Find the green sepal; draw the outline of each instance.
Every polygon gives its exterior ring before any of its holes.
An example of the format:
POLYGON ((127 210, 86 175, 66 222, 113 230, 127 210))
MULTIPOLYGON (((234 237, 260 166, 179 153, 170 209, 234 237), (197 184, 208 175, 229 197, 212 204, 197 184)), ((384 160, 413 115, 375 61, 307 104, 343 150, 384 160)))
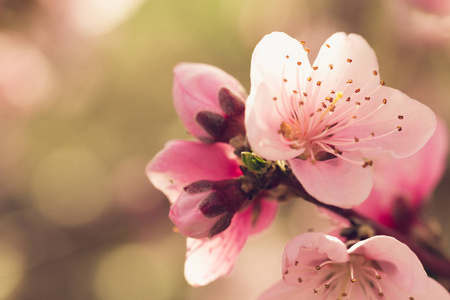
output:
POLYGON ((247 168, 249 170, 254 173, 258 174, 262 174, 266 173, 270 164, 270 162, 268 162, 255 153, 249 152, 241 152, 241 157, 244 164, 247 168))

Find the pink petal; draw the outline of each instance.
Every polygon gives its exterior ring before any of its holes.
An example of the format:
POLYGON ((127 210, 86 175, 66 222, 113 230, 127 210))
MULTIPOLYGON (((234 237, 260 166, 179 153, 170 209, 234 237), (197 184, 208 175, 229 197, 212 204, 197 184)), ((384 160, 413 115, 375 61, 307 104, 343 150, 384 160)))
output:
MULTIPOLYGON (((282 91, 290 93, 294 90, 300 91, 305 88, 298 85, 304 83, 311 70, 307 55, 302 46, 298 41, 283 33, 275 32, 264 37, 258 44, 255 49, 252 57, 251 70, 251 81, 252 89, 246 103, 246 116, 245 121, 247 133, 247 137, 252 148, 259 154, 267 159, 273 160, 288 159, 296 156, 300 154, 298 150, 294 150, 280 141, 278 131, 283 120, 279 112, 280 108, 277 109, 277 105, 281 107, 286 104, 277 104, 276 101, 281 101, 281 95, 282 91), (287 80, 286 84, 283 79, 287 80), (297 65, 300 61, 301 65, 297 65), (278 99, 274 101, 274 97, 278 99)), ((283 114, 287 114, 286 109, 281 109, 283 114)))
POLYGON ((194 118, 199 111, 208 111, 224 115, 219 103, 218 97, 218 93, 221 88, 226 88, 245 99, 246 95, 244 90, 240 83, 233 77, 220 69, 216 67, 209 65, 197 63, 180 63, 174 69, 175 75, 173 89, 173 95, 175 108, 181 120, 188 131, 193 135, 197 137, 207 137, 209 136, 202 127, 198 125, 194 118))
POLYGON ((266 200, 262 199, 257 203, 252 206, 253 213, 258 213, 256 221, 252 226, 250 234, 252 235, 257 234, 261 232, 270 226, 273 222, 275 218, 278 211, 279 203, 274 200, 266 200))
POLYGON ((324 203, 345 208, 349 208, 357 205, 363 202, 368 196, 372 187, 372 173, 370 168, 363 168, 361 165, 350 163, 342 159, 332 159, 324 161, 318 161, 314 164, 309 160, 291 159, 289 163, 294 174, 301 183, 307 192, 318 200, 324 203))
POLYGON ((197 142, 189 141, 169 141, 160 152, 158 152, 146 167, 146 173, 153 185, 164 193, 173 204, 185 186, 195 181, 204 179, 213 180, 221 180, 235 178, 242 175, 237 161, 232 158, 234 149, 227 144, 220 143, 209 145, 197 142))
MULTIPOLYGON (((358 147, 367 148, 379 147, 385 151, 388 151, 393 157, 400 158, 410 156, 422 148, 432 135, 436 127, 436 118, 433 112, 428 107, 417 101, 410 98, 398 90, 382 86, 371 94, 369 101, 365 101, 358 109, 356 114, 358 118, 362 118, 366 115, 379 108, 378 111, 357 125, 352 126, 335 135, 338 137, 344 137, 352 139, 355 137, 359 137, 358 147), (386 104, 382 104, 383 99, 387 100, 386 104), (387 133, 391 133, 383 137, 382 136, 387 133), (400 125, 401 131, 397 130, 400 125), (400 115, 403 119, 398 119, 400 115)), ((355 144, 342 148, 341 146, 340 150, 344 150, 347 148, 354 148, 355 144)))
POLYGON ((220 277, 228 274, 232 271, 234 264, 250 233, 251 229, 251 216, 252 210, 250 206, 248 209, 235 215, 229 228, 210 239, 197 239, 187 238, 187 249, 185 267, 185 277, 189 284, 193 286, 203 286, 215 280, 220 277))
POLYGON ((389 281, 401 288, 404 291, 408 293, 426 293, 428 277, 421 263, 415 254, 406 245, 391 237, 387 236, 375 236, 366 240, 357 243, 348 250, 349 254, 359 254, 364 255, 367 259, 371 259, 377 262, 380 266, 384 274, 389 275, 389 281))
POLYGON ((337 262, 345 262, 349 260, 349 257, 347 253, 347 249, 344 243, 335 237, 330 236, 322 233, 308 232, 296 237, 289 242, 285 248, 283 255, 282 266, 283 271, 297 262, 297 264, 305 266, 312 266, 314 267, 323 262, 330 259, 337 262))
POLYGON ((414 300, 428 300, 432 299, 441 300, 448 300, 450 299, 450 295, 449 293, 442 285, 432 278, 428 277, 428 291, 424 294, 416 295, 412 295, 414 298, 414 300))
POLYGON ((276 284, 263 293, 257 300, 291 300, 308 299, 311 295, 311 290, 306 289, 298 286, 289 285, 283 281, 281 281, 276 284))
POLYGON ((329 96, 332 89, 336 92, 343 91, 346 98, 353 95, 353 91, 358 88, 371 90, 380 84, 377 59, 373 50, 365 40, 361 36, 354 34, 347 34, 340 32, 334 34, 329 38, 325 42, 321 48, 316 60, 312 65, 319 68, 311 73, 312 79, 310 84, 314 91, 316 101, 323 101, 326 96, 329 96), (321 85, 317 86, 317 81, 321 81, 321 85), (347 83, 350 79, 353 83, 347 83))

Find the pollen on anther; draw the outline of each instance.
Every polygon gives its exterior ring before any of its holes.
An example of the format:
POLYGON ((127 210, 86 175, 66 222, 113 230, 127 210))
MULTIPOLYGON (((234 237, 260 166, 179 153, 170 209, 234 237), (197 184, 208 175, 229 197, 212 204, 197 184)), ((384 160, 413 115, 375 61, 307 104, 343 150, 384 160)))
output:
POLYGON ((352 81, 354 80, 350 79, 348 81, 347 79, 347 84, 350 84, 354 82, 352 81))
POLYGON ((307 81, 311 81, 312 79, 312 77, 308 77, 307 80, 307 81))
POLYGON ((323 102, 322 101, 322 106, 323 108, 327 108, 327 105, 323 102))
POLYGON ((303 40, 301 40, 301 44, 304 45, 307 43, 303 40))
POLYGON ((365 97, 365 100, 370 100, 370 97, 365 97))
POLYGON ((375 70, 372 72, 374 73, 372 74, 376 76, 378 74, 377 70, 375 70))
POLYGON ((358 106, 360 106, 362 104, 359 102, 354 103, 358 106))
POLYGON ((285 78, 282 80, 285 82, 289 81, 285 78))
POLYGON ((310 49, 306 47, 305 48, 304 50, 309 53, 310 51, 310 49))
POLYGON ((313 68, 312 66, 313 70, 317 70, 318 68, 318 66, 313 66, 313 68))
POLYGON ((385 85, 385 81, 383 80, 381 80, 380 83, 380 85, 384 86, 385 85))
POLYGON ((333 99, 330 97, 325 97, 325 100, 329 101, 333 99))
POLYGON ((378 295, 379 297, 383 297, 384 295, 381 291, 378 295))
POLYGON ((334 66, 333 68, 333 64, 330 64, 329 66, 330 70, 333 70, 334 66))
POLYGON ((353 62, 352 61, 352 59, 348 58, 347 61, 349 63, 353 62))
POLYGON ((403 115, 399 115, 398 118, 399 119, 401 120, 405 118, 404 117, 403 115))
POLYGON ((387 99, 383 99, 382 102, 383 104, 387 104, 387 99))
POLYGON ((325 284, 325 288, 328 288, 326 289, 330 288, 330 285, 329 284, 325 284))
POLYGON ((355 115, 353 115, 352 118, 355 119, 358 117, 355 115))
POLYGON ((378 275, 375 277, 379 280, 381 280, 381 276, 379 275, 378 275))
POLYGON ((301 66, 299 65, 303 64, 299 61, 298 63, 297 61, 297 65, 301 66))
POLYGON ((306 97, 307 97, 307 93, 303 92, 303 96, 306 97))
POLYGON ((350 102, 351 101, 351 97, 348 97, 346 100, 346 102, 350 102))
POLYGON ((359 93, 361 91, 360 88, 357 88, 355 91, 355 93, 359 93))
POLYGON ((321 81, 317 81, 316 85, 319 86, 321 85, 321 81))
POLYGON ((314 267, 317 269, 315 270, 320 270, 322 268, 319 266, 314 267))
POLYGON ((355 283, 356 281, 357 280, 353 278, 351 279, 350 280, 351 283, 355 283))
POLYGON ((329 48, 330 48, 330 45, 328 44, 325 45, 329 48))
POLYGON ((293 93, 295 94, 299 93, 295 90, 293 90, 293 93))
POLYGON ((402 131, 402 126, 397 126, 397 130, 400 131, 402 131))
POLYGON ((289 59, 289 55, 286 55, 286 59, 289 59))
POLYGON ((334 94, 335 94, 335 91, 333 90, 329 93, 334 94))

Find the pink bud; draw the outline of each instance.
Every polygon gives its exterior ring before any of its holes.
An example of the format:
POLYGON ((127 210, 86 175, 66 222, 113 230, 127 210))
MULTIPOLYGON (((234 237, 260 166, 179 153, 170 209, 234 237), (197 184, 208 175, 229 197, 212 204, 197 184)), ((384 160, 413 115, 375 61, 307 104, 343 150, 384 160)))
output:
POLYGON ((205 217, 202 213, 199 207, 200 203, 212 193, 212 190, 199 193, 193 193, 183 192, 177 200, 171 207, 169 217, 176 226, 180 233, 188 237, 197 238, 204 238, 209 236, 209 233, 213 227, 221 217, 220 215, 212 218, 205 217))
POLYGON ((243 100, 246 98, 244 89, 238 81, 227 73, 216 67, 204 64, 194 63, 180 63, 174 69, 174 76, 173 95, 175 108, 184 125, 190 133, 203 141, 208 142, 221 141, 228 142, 230 133, 228 131, 236 131, 236 121, 243 123, 240 129, 244 130, 243 121, 243 111, 244 107, 243 100), (238 110, 241 117, 234 116, 232 111, 230 111, 230 107, 238 110))

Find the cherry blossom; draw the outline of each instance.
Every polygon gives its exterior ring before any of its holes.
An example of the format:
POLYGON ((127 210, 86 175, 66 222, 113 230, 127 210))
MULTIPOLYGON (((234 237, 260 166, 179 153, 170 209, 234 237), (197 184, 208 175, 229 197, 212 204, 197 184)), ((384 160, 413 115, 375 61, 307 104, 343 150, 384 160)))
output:
POLYGON ((321 48, 317 58, 311 67, 307 55, 310 50, 304 44, 283 33, 275 32, 264 37, 254 50, 251 66, 251 92, 246 102, 245 122, 248 141, 255 152, 267 160, 287 160, 294 174, 308 193, 325 203, 348 208, 359 204, 368 197, 372 186, 372 171, 373 159, 381 156, 406 157, 418 151, 432 135, 436 125, 434 113, 427 107, 397 90, 385 86, 380 77, 375 53, 361 36, 353 34, 336 33, 329 38, 321 48))
MULTIPOLYGON (((187 219, 191 218, 195 220, 178 220, 181 216, 171 216, 177 226, 186 226, 187 228, 179 227, 178 231, 193 236, 204 237, 206 238, 188 238, 185 271, 186 280, 192 285, 197 286, 205 285, 221 276, 229 274, 232 270, 235 262, 249 235, 255 234, 267 228, 275 217, 278 205, 276 201, 268 201, 261 198, 256 198, 247 206, 241 207, 230 220, 230 224, 226 229, 210 238, 206 237, 217 219, 213 218, 212 223, 205 216, 201 215, 197 205, 204 198, 200 197, 194 204, 186 198, 184 187, 201 180, 220 181, 238 178, 242 173, 239 168, 239 164, 233 152, 235 148, 223 143, 217 143, 209 145, 193 141, 171 141, 166 144, 165 148, 158 153, 147 166, 146 172, 153 185, 164 193, 173 204, 177 203, 177 211, 182 205, 187 219), (193 218, 192 215, 198 213, 193 218), (206 225, 206 229, 201 227, 206 225)), ((176 214, 173 210, 170 214, 176 214)))
POLYGON ((306 233, 295 238, 289 242, 284 251, 282 263, 283 281, 275 285, 260 296, 259 300, 329 299, 339 299, 356 300, 363 299, 372 300, 377 299, 414 300, 437 299, 441 300, 450 299, 450 295, 440 284, 428 277, 422 265, 417 257, 406 245, 391 237, 385 236, 375 236, 356 243, 349 248, 337 238, 320 233, 306 233))

